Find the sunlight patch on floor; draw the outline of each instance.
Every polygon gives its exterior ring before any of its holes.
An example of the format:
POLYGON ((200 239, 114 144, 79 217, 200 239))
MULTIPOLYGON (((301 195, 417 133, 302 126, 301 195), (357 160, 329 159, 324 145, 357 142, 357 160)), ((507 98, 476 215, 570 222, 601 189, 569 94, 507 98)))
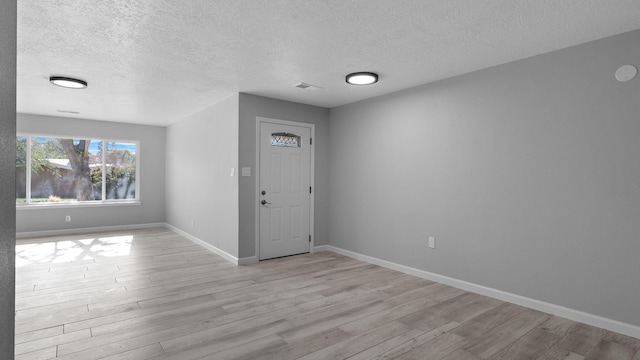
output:
POLYGON ((33 264, 50 263, 58 263, 71 262, 81 260, 89 260, 97 258, 126 256, 130 254, 131 247, 133 240, 133 235, 126 235, 122 236, 118 236, 99 238, 91 238, 75 240, 66 240, 50 242, 16 245, 16 267, 19 267, 33 264))

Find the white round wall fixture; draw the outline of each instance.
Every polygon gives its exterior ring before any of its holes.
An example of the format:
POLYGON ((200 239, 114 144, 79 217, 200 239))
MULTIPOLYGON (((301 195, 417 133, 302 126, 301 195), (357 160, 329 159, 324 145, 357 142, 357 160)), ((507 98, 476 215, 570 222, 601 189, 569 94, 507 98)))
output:
POLYGON ((618 81, 622 82, 626 82, 631 80, 636 77, 638 71, 636 67, 632 65, 624 65, 617 69, 615 73, 615 77, 618 81))

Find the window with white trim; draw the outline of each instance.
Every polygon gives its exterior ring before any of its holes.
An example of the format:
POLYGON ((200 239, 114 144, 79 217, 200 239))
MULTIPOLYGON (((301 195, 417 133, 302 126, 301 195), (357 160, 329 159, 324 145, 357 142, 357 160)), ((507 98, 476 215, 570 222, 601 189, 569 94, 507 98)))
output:
POLYGON ((137 173, 139 145, 137 142, 96 139, 61 138, 28 134, 16 136, 16 205, 45 204, 101 203, 138 200, 138 184, 137 173))

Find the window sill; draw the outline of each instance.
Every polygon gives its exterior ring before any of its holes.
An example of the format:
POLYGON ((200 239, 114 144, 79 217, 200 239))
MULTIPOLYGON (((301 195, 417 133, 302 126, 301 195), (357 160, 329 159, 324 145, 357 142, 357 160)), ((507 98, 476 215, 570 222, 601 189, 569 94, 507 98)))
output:
POLYGON ((118 206, 135 206, 143 204, 141 200, 128 200, 126 201, 96 201, 76 203, 46 203, 24 204, 16 204, 16 210, 29 210, 44 209, 75 208, 105 207, 118 206))

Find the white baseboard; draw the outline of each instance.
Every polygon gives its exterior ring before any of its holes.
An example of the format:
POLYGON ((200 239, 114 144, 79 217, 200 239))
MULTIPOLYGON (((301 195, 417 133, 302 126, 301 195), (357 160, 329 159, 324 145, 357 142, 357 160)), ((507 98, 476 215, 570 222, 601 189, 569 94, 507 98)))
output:
POLYGON ((633 325, 557 305, 483 286, 449 277, 402 265, 329 245, 325 249, 340 254, 359 260, 391 269, 422 278, 451 286, 475 293, 487 296, 565 318, 598 327, 640 339, 640 327, 633 325))
POLYGON ((316 252, 329 251, 329 245, 321 245, 319 246, 315 246, 312 250, 312 252, 316 252))
POLYGON ((238 261, 238 265, 244 265, 249 264, 256 263, 259 261, 257 257, 255 256, 251 256, 253 257, 249 257, 239 258, 238 261))
POLYGON ((163 225, 180 235, 188 239, 210 251, 224 258, 234 264, 239 265, 241 260, 244 261, 243 259, 248 259, 246 258, 238 259, 238 258, 210 244, 172 225, 165 223, 163 225))
POLYGON ((123 225, 83 228, 64 229, 56 230, 37 231, 25 232, 16 232, 16 238, 18 239, 22 238, 37 237, 52 236, 67 235, 83 233, 92 233, 125 230, 131 230, 148 228, 159 227, 164 227, 166 223, 149 223, 145 224, 123 225))

